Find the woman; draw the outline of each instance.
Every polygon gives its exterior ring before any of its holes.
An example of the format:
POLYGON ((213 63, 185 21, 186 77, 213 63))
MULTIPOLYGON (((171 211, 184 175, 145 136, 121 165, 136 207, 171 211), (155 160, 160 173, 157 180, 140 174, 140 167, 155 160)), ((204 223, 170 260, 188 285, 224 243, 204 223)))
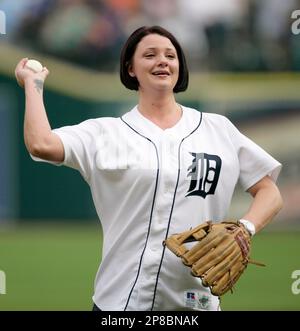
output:
POLYGON ((219 299, 211 294, 208 288, 203 287, 199 278, 192 277, 189 270, 170 252, 161 244, 168 235, 194 227, 207 220, 222 221, 226 216, 237 180, 253 197, 252 204, 242 217, 246 227, 252 235, 262 229, 280 209, 282 204, 281 196, 275 183, 281 167, 280 163, 239 132, 227 118, 214 114, 202 113, 178 104, 173 93, 185 91, 188 85, 188 72, 184 55, 178 41, 167 31, 160 27, 142 27, 131 34, 122 51, 120 74, 122 83, 129 89, 138 91, 138 105, 120 118, 105 118, 91 119, 77 125, 51 130, 43 104, 42 92, 44 81, 48 74, 46 67, 41 73, 34 73, 24 68, 27 59, 21 60, 16 69, 16 76, 19 84, 25 87, 26 101, 24 136, 27 150, 35 158, 78 169, 90 187, 95 206, 102 224, 104 237, 102 261, 95 280, 94 309, 109 310, 219 310, 219 299))

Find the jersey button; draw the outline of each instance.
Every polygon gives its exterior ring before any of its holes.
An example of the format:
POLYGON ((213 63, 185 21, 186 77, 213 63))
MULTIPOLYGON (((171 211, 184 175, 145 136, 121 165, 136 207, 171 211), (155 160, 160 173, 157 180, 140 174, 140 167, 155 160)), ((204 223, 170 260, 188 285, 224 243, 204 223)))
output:
POLYGON ((164 187, 164 192, 165 194, 169 194, 171 191, 172 187, 170 185, 166 184, 164 187))
POLYGON ((157 247, 153 246, 149 249, 153 252, 157 252, 158 248, 157 250, 157 247))

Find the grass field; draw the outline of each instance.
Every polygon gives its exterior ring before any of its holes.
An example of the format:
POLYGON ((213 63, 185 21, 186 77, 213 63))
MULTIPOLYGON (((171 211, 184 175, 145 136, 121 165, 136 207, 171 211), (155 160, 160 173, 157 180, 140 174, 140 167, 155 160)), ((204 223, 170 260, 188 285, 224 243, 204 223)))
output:
MULTIPOLYGON (((94 277, 101 257, 101 234, 100 225, 77 226, 65 225, 46 226, 36 225, 17 228, 0 232, 0 269, 6 273, 6 294, 0 294, 0 310, 91 310, 92 304, 91 300, 94 277)), ((222 310, 300 310, 300 294, 296 295, 291 292, 292 280, 291 275, 294 270, 300 270, 300 232, 266 232, 255 236, 252 254, 253 259, 267 263, 266 268, 250 265, 236 287, 233 294, 226 294, 222 299, 222 310)))

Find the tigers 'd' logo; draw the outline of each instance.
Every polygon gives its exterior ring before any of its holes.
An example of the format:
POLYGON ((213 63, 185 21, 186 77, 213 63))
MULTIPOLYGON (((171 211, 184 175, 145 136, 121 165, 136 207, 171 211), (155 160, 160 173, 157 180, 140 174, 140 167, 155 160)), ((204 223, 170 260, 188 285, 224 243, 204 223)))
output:
POLYGON ((192 164, 188 168, 188 177, 190 177, 190 185, 186 196, 192 196, 196 195, 200 196, 205 199, 208 194, 214 194, 217 186, 220 173, 221 169, 222 161, 220 157, 216 155, 212 155, 204 153, 190 153, 193 157, 192 164))

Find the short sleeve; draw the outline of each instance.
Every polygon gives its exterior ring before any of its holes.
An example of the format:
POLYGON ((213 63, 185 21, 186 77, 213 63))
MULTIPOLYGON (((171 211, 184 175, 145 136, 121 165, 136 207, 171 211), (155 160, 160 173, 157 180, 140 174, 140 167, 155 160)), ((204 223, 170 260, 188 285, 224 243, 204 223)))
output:
MULTIPOLYGON (((57 134, 60 138, 64 147, 64 153, 65 155, 63 163, 58 163, 48 162, 55 165, 62 165, 78 170, 88 183, 91 175, 91 170, 93 166, 94 155, 96 151, 96 145, 98 137, 101 135, 101 126, 100 121, 95 119, 91 119, 83 122, 77 125, 67 126, 52 130, 53 133, 57 134)), ((36 161, 48 161, 32 157, 36 161)))
POLYGON ((250 139, 244 135, 227 119, 227 128, 231 137, 231 140, 236 149, 239 161, 240 171, 239 180, 241 184, 245 191, 255 184, 260 180, 267 175, 271 177, 274 182, 276 182, 282 167, 281 163, 279 162, 263 149, 250 139))

